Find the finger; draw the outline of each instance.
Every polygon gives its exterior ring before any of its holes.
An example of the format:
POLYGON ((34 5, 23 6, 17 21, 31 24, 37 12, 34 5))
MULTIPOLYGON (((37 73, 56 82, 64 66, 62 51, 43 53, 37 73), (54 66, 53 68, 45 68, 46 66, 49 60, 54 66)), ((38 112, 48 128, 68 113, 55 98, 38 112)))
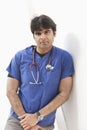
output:
POLYGON ((21 126, 27 125, 26 121, 20 121, 21 126))
POLYGON ((23 115, 17 118, 19 118, 21 120, 25 118, 25 115, 23 115))
POLYGON ((31 126, 28 126, 23 129, 25 130, 30 130, 31 126))
POLYGON ((23 119, 19 122, 21 123, 25 123, 26 121, 27 120, 23 119))
POLYGON ((28 125, 25 125, 21 126, 25 129, 27 126, 28 125))

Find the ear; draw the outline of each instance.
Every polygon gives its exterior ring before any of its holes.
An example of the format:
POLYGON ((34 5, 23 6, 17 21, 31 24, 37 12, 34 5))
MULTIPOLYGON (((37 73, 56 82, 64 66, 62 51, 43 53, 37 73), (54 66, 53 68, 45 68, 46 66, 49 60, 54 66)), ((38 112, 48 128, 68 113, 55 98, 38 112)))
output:
POLYGON ((35 38, 33 33, 33 35, 34 40, 35 38))
POLYGON ((56 31, 52 32, 54 33, 54 36, 56 36, 56 31))

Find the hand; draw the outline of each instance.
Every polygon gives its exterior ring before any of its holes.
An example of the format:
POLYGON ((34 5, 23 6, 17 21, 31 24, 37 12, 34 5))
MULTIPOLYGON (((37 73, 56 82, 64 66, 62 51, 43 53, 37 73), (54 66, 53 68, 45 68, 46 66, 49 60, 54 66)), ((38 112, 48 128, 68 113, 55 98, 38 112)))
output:
POLYGON ((31 128, 28 130, 47 130, 38 125, 36 125, 31 128))
POLYGON ((37 118, 37 114, 31 114, 27 113, 19 117, 21 126, 25 129, 23 130, 30 130, 30 128, 31 128, 37 124, 38 122, 37 118))

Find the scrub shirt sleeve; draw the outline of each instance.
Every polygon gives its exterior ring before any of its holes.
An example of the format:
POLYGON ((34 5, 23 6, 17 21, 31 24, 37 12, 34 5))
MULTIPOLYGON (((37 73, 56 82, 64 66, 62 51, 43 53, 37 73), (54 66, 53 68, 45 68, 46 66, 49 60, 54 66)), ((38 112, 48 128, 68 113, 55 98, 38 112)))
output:
POLYGON ((62 65, 61 78, 62 79, 66 77, 72 76, 74 73, 74 65, 73 60, 71 54, 65 51, 64 55, 63 53, 62 61, 62 65))
POLYGON ((10 63, 6 69, 11 76, 20 81, 21 80, 20 71, 20 58, 18 57, 20 57, 18 53, 11 59, 10 63))

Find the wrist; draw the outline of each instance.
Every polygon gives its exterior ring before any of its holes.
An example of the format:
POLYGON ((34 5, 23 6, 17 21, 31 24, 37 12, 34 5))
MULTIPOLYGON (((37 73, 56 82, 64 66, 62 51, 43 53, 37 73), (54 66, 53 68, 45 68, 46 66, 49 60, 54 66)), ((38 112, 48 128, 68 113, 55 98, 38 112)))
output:
POLYGON ((42 121, 44 118, 42 114, 41 116, 41 113, 39 111, 35 114, 37 114, 38 122, 42 121))

